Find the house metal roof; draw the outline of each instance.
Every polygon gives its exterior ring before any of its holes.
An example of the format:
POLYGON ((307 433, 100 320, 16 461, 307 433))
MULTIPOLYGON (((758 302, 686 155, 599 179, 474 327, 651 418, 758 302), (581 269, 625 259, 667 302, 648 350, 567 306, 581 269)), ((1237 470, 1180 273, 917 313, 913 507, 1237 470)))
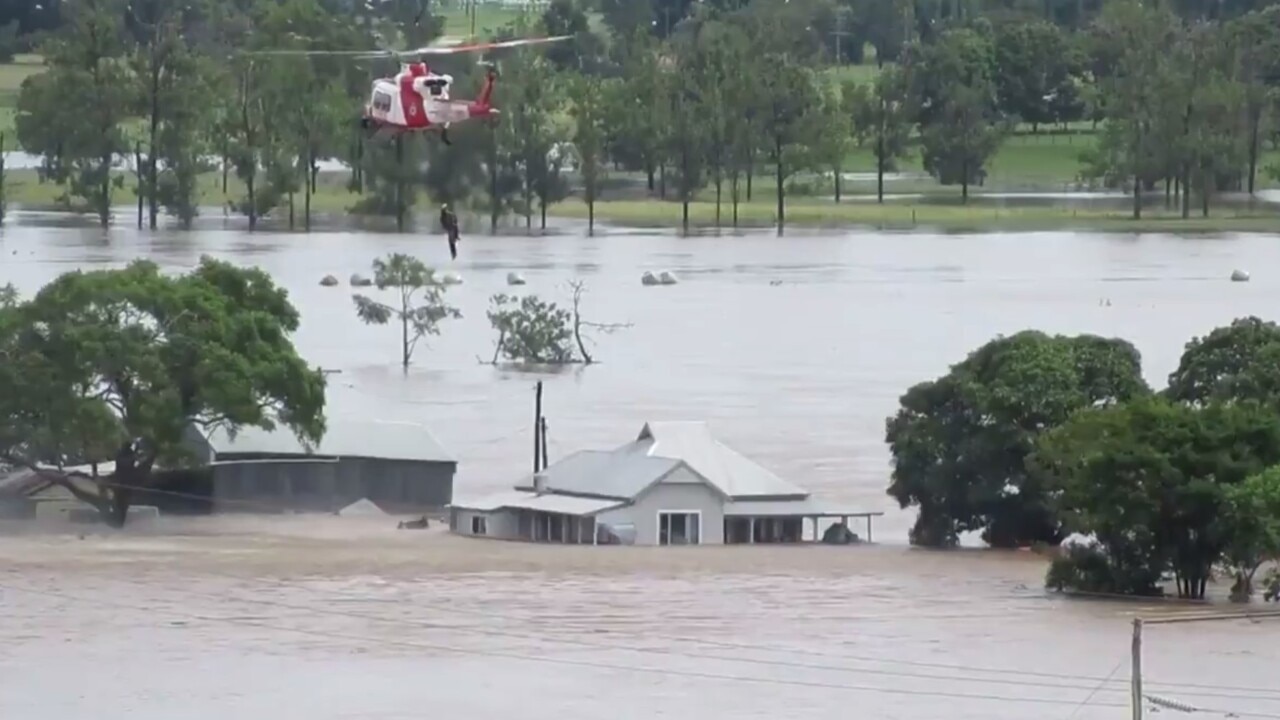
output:
POLYGON ((776 499, 800 499, 808 496, 808 491, 780 477, 717 440, 711 433, 707 423, 698 421, 678 421, 674 422, 650 422, 645 425, 636 441, 619 450, 633 455, 640 453, 653 458, 671 458, 683 461, 726 495, 734 499, 754 497, 776 499))
MULTIPOLYGON (((631 500, 682 463, 723 495, 736 500, 747 499, 794 501, 808 497, 808 491, 783 479, 715 439, 705 422, 648 422, 636 440, 611 451, 588 450, 576 452, 551 465, 540 474, 547 492, 597 496, 631 500)), ((517 487, 521 489, 533 489, 534 477, 528 476, 517 487)))
POLYGON ((327 431, 321 443, 310 451, 287 428, 280 426, 270 432, 254 427, 243 427, 233 440, 223 428, 215 429, 206 437, 215 455, 267 454, 272 455, 307 455, 370 458, 427 462, 456 462, 455 458, 447 452, 427 427, 414 423, 362 420, 330 416, 327 431))
POLYGON ((581 516, 588 516, 621 506, 625 502, 615 499, 588 498, 550 493, 540 494, 522 491, 509 491, 488 496, 472 501, 460 501, 453 503, 453 507, 486 512, 507 508, 514 509, 524 509, 542 512, 581 516))
MULTIPOLYGON (((640 456, 614 451, 586 451, 574 452, 539 473, 548 492, 589 495, 628 500, 633 499, 656 481, 673 470, 681 462, 675 459, 640 456)), ((533 476, 528 476, 519 487, 531 489, 534 485, 533 476)))

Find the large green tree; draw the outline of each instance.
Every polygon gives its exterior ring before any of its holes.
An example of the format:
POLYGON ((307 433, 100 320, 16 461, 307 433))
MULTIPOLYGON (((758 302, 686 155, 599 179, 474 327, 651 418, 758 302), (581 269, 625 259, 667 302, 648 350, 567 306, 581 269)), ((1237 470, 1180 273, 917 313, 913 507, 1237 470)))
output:
POLYGON ((112 174, 113 163, 127 150, 122 126, 130 111, 129 73, 125 60, 123 5, 119 0, 86 0, 70 8, 64 29, 41 47, 49 70, 26 79, 19 94, 16 123, 19 140, 27 151, 43 157, 42 178, 67 186, 70 195, 84 199, 104 226, 109 225, 113 192, 123 181, 122 176, 112 174))
MULTIPOLYGON (((1159 577, 1168 569, 1174 573, 1179 597, 1203 598, 1214 567, 1234 541, 1239 561, 1244 558, 1244 528, 1223 520, 1229 489, 1280 461, 1280 417, 1260 403, 1216 404, 1200 408, 1150 396, 1111 408, 1088 408, 1039 439, 1031 464, 1054 489, 1067 529, 1094 537, 1096 547, 1054 562, 1049 583, 1097 593, 1158 594, 1159 577)), ((1230 495, 1240 502, 1267 501, 1267 497, 1230 495)))
POLYGON ((0 305, 0 352, 8 360, 0 371, 0 460, 31 468, 114 461, 114 473, 99 479, 95 494, 68 484, 73 493, 97 507, 111 526, 123 526, 135 492, 152 486, 157 467, 178 467, 194 459, 187 439, 192 429, 284 426, 305 442, 318 443, 324 434, 325 378, 300 357, 289 340, 300 320, 285 291, 260 270, 240 268, 205 257, 194 271, 182 276, 164 275, 154 263, 138 260, 123 269, 65 273, 28 300, 0 305))
POLYGON ((916 82, 923 165, 927 171, 945 185, 961 184, 962 200, 967 201, 970 185, 983 182, 986 174, 985 165, 999 147, 1007 128, 1007 122, 1000 114, 997 100, 995 52, 991 38, 986 34, 970 28, 955 28, 943 31, 935 44, 923 46, 914 60, 911 77, 916 82))
POLYGON ((1140 354, 1126 341, 1089 336, 1050 336, 1032 330, 990 341, 938 379, 913 386, 901 397, 901 409, 886 421, 886 436, 895 467, 888 492, 903 507, 918 507, 918 518, 910 533, 913 545, 948 546, 958 543, 960 533, 980 530, 986 543, 1003 548, 1062 540, 1063 533, 1048 490, 1037 476, 1029 473, 1025 461, 1040 434, 1063 423, 1081 408, 1111 405, 1149 392, 1140 376, 1140 354))
POLYGON ((1234 320, 1230 325, 1217 328, 1202 337, 1196 337, 1187 343, 1178 366, 1170 375, 1165 393, 1173 400, 1199 406, 1215 402, 1233 402, 1254 400, 1280 408, 1280 325, 1252 316, 1234 320))

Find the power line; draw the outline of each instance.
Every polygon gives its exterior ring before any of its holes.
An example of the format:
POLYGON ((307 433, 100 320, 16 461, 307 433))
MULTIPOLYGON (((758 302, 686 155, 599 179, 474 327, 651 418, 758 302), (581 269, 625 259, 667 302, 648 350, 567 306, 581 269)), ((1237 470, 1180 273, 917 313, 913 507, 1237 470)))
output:
MULTIPOLYGON (((985 694, 919 690, 911 690, 799 680, 786 680, 695 671, 679 671, 660 668, 626 665, 604 662, 531 655, 506 651, 483 650, 394 639, 386 639, 290 627, 235 617, 218 617, 159 608, 158 612, 185 619, 226 623, 332 639, 341 639, 468 655, 598 669, 605 669, 694 679, 715 680, 807 688, 879 693, 895 695, 1075 706, 1077 702, 1048 698, 1005 696, 985 694)), ((90 600, 48 590, 35 590, 0 584, 3 589, 101 606, 105 605, 152 614, 158 609, 131 604, 108 601, 97 598, 90 600)), ((1280 720, 1280 715, 1242 712, 1233 712, 1234 716, 1274 720, 1280 720)), ((1118 703, 1094 703, 1095 707, 1123 708, 1128 706, 1118 703)), ((239 600, 251 604, 270 604, 259 600, 239 600)))
MULTIPOLYGON (((444 625, 449 629, 467 633, 541 640, 597 648, 730 661, 754 664, 845 672, 865 672, 871 674, 938 680, 946 680, 1078 690, 1092 690, 1094 685, 1069 685, 1029 681, 993 680, 977 677, 933 675, 793 662, 720 656, 609 644, 524 633, 450 625, 444 625)), ((868 656, 805 650, 802 654, 880 664, 918 666, 964 673, 980 673, 1021 676, 1094 683, 1104 686, 1109 683, 1125 681, 1113 679, 1116 669, 1104 677, 1061 674, 1006 668, 972 667, 954 664, 898 660, 868 656)), ((1226 686, 1190 683, 1149 683, 1149 685, 1179 689, 1185 695, 1280 702, 1280 690, 1242 686, 1226 686)), ((680 636, 658 635, 645 632, 644 637, 681 643, 700 644, 736 650, 793 654, 802 652, 792 649, 680 636)), ((365 595, 317 589, 295 583, 248 578, 255 582, 347 599, 369 599, 365 595)), ((507 615, 453 606, 450 612, 500 620, 532 623, 536 618, 507 615)), ((594 633, 630 636, 624 632, 607 629, 589 628, 594 633)), ((208 573, 239 581, 246 578, 220 573, 208 573)), ((402 622, 373 616, 361 616, 367 619, 402 622)), ((1121 692, 1120 688, 1103 688, 1104 692, 1121 692)), ((912 616, 895 618, 902 621, 918 619, 912 616)), ((435 627, 437 623, 422 621, 424 625, 435 627)))
MULTIPOLYGON (((533 634, 464 627, 424 621, 416 621, 343 611, 255 598, 237 598, 233 601, 305 612, 405 626, 446 629, 458 632, 500 637, 540 640, 604 650, 610 650, 695 659, 702 659, 796 669, 869 674, 941 681, 968 682, 1066 690, 1091 690, 1088 700, 1101 691, 1099 687, 1031 682, 999 678, 953 677, 814 664, 763 660, 755 658, 742 658, 595 643, 573 639, 554 638, 533 634)), ((927 693, 942 697, 1017 700, 1013 698, 967 693, 931 692, 927 693)), ((226 596, 179 590, 181 594, 207 599, 228 600, 226 596)), ((1042 698, 1028 700, 1028 702, 1049 702, 1079 707, 1081 702, 1042 698)), ((1224 695, 1206 694, 1206 696, 1280 701, 1280 698, 1265 698, 1242 696, 1238 694, 1224 695)), ((540 659, 536 657, 518 656, 502 652, 499 656, 521 659, 540 659)), ((458 652, 471 652, 445 646, 441 648, 458 652)), ((874 691, 896 692, 889 688, 875 688, 874 691)), ((861 686, 849 686, 853 689, 872 689, 861 686)), ((494 654, 487 651, 474 651, 481 654, 494 654)), ((1241 717, 1249 714, 1231 711, 1241 717)), ((139 584, 124 580, 117 580, 127 584, 139 584)))

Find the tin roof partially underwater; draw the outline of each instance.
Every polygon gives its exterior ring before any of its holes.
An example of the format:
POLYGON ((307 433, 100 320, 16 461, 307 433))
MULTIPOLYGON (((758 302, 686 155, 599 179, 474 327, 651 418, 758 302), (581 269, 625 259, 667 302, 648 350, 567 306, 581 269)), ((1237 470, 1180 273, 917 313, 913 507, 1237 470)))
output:
MULTIPOLYGON (((715 439, 705 422, 652 422, 645 424, 636 440, 613 450, 605 451, 586 450, 573 453, 551 465, 539 475, 546 492, 607 498, 633 499, 655 482, 683 464, 727 498, 738 500, 798 500, 808 497, 808 491, 782 478, 715 439)), ((534 487, 533 476, 527 476, 516 488, 527 490, 534 487)))
POLYGON ((233 439, 221 428, 210 433, 207 440, 213 452, 219 455, 276 455, 369 458, 426 462, 456 462, 456 458, 447 452, 427 427, 416 423, 366 420, 330 416, 327 423, 328 429, 321 443, 310 451, 285 426, 269 432, 255 427, 242 428, 233 439))

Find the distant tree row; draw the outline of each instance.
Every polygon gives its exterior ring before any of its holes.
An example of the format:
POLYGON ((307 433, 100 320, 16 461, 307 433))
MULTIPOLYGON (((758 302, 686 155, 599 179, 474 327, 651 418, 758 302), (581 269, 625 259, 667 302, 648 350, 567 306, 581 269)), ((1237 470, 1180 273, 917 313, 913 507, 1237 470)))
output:
MULTIPOLYGON (((545 32, 573 35, 573 42, 506 56, 496 98, 504 116, 493 126, 460 128, 449 147, 428 136, 369 143, 354 124, 373 76, 395 72, 395 63, 249 55, 259 49, 370 49, 383 37, 402 45, 423 44, 441 33, 441 17, 421 13, 419 1, 344 4, 327 0, 198 0, 180 5, 159 0, 85 0, 62 8, 62 25, 39 46, 50 68, 26 81, 19 98, 17 129, 22 147, 43 157, 42 178, 63 188, 65 202, 81 201, 106 223, 126 165, 137 178, 139 211, 153 227, 162 211, 188 224, 196 217, 202 177, 221 168, 220 183, 252 227, 269 214, 308 228, 322 159, 340 160, 350 168, 351 211, 390 216, 403 228, 422 195, 476 209, 495 227, 507 215, 544 225, 547 208, 576 191, 593 211, 614 170, 642 173, 650 195, 683 203, 685 225, 694 199, 714 200, 716 223, 736 223, 740 202, 752 200, 759 180, 770 184, 779 224, 785 222, 787 193, 818 176, 839 202, 841 172, 858 146, 872 153, 880 179, 913 151, 940 183, 959 186, 962 199, 985 180, 990 160, 1014 129, 1097 127, 1099 137, 1083 158, 1083 176, 1135 192, 1134 214, 1141 214, 1140 195, 1160 185, 1188 216, 1193 202, 1206 214, 1216 192, 1256 187, 1264 151, 1280 142, 1280 5, 1182 2, 1182 14, 1129 0, 1052 2, 811 0, 734 2, 560 0, 502 30, 504 36, 545 32), (879 49, 880 71, 855 81, 833 67, 867 42, 879 49), (603 13, 606 34, 593 29, 593 12, 603 13), (77 112, 67 112, 67 97, 78 98, 77 112)), ((441 64, 459 78, 459 95, 478 85, 481 74, 471 58, 441 64)))
POLYGON ((1051 336, 1032 331, 990 341, 936 380, 918 384, 901 397, 901 410, 887 421, 887 436, 895 468, 889 492, 902 506, 919 509, 911 541, 926 546, 954 546, 962 533, 977 532, 992 546, 1057 545, 1073 532, 1087 537, 1086 544, 1072 546, 1051 568, 1048 581, 1054 587, 1109 593, 1158 594, 1164 573, 1173 573, 1180 597, 1203 597, 1208 582, 1220 568, 1234 580, 1233 594, 1247 599, 1259 569, 1280 559, 1280 326, 1250 316, 1190 341, 1166 389, 1153 393, 1142 380, 1140 353, 1127 341, 1089 336, 1051 336))

